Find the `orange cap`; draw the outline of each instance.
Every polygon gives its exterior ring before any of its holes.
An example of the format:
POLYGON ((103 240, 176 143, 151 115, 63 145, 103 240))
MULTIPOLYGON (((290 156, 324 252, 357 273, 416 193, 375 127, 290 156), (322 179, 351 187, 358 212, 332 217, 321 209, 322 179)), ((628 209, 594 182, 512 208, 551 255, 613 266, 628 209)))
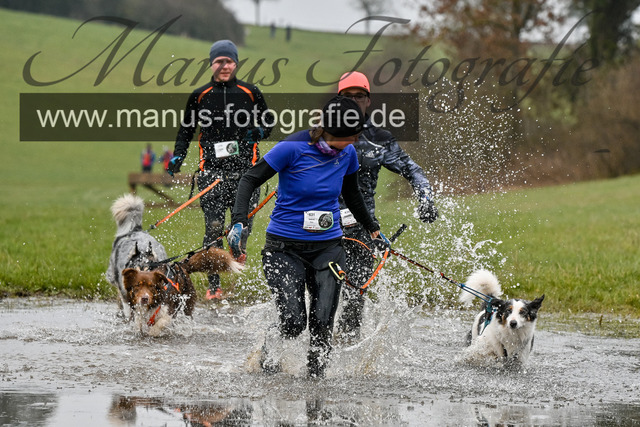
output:
POLYGON ((355 71, 351 71, 346 73, 341 76, 338 86, 338 93, 342 92, 345 89, 353 87, 361 88, 365 90, 370 94, 370 88, 369 83, 367 77, 363 73, 355 71))

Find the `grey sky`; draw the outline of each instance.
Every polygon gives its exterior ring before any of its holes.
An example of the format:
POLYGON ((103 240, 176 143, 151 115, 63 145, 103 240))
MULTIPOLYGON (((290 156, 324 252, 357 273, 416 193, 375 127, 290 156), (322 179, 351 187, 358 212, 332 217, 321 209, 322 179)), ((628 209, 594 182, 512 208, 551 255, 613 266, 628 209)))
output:
MULTIPOLYGON (((363 12, 354 7, 355 1, 342 0, 262 0, 260 8, 260 25, 269 25, 273 22, 280 27, 290 25, 296 28, 314 30, 324 30, 334 32, 344 32, 354 23, 366 16, 363 12)), ((240 22, 248 24, 255 24, 255 6, 253 0, 224 0, 224 4, 232 11, 240 22)), ((410 19, 417 13, 410 8, 403 7, 404 1, 389 1, 389 10, 385 15, 410 19)), ((350 33, 362 33, 366 30, 363 22, 350 29, 350 33)), ((372 31, 378 28, 372 25, 372 31)))
MULTIPOLYGON (((280 27, 290 25, 295 28, 335 32, 344 32, 357 21, 365 17, 364 13, 355 6, 355 0, 261 0, 260 13, 260 25, 269 25, 273 22, 280 27)), ((223 0, 228 9, 234 12, 235 16, 241 23, 255 24, 255 3, 251 0, 223 0)), ((414 2, 410 0, 390 0, 385 15, 399 18, 410 19, 415 24, 418 12, 414 2)), ((559 27, 554 33, 554 40, 560 40, 579 18, 572 15, 564 25, 559 27)), ((365 23, 359 23, 348 31, 352 33, 365 33, 365 23)), ((640 8, 634 14, 632 20, 636 24, 640 23, 640 8)), ((374 22, 370 28, 373 33, 384 24, 374 22)), ((566 10, 565 0, 557 0, 560 10, 566 10)), ((393 25, 386 30, 387 33, 396 30, 402 30, 397 25, 393 25)), ((584 37, 585 28, 576 32, 576 37, 584 37)), ((534 33, 530 37, 535 40, 539 37, 534 33)), ((423 17, 420 21, 425 22, 423 17)))

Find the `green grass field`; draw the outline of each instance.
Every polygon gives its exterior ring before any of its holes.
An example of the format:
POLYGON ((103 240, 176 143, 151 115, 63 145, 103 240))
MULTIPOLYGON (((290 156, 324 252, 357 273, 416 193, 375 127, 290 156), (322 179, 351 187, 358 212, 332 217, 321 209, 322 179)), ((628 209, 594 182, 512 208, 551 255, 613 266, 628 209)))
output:
MULTIPOLYGON (((115 292, 102 276, 107 265, 115 228, 108 209, 115 198, 128 191, 127 174, 138 169, 143 142, 19 142, 18 109, 20 92, 190 92, 192 87, 159 86, 153 82, 137 88, 131 78, 141 53, 126 56, 99 86, 93 86, 102 65, 99 60, 63 83, 41 87, 27 85, 23 79, 23 65, 35 52, 43 52, 34 61, 34 75, 41 80, 58 80, 87 64, 122 31, 114 26, 87 24, 72 38, 80 22, 49 17, 12 12, 1 9, 3 69, 0 92, 4 101, 0 106, 3 182, 0 188, 0 296, 47 294, 87 298, 114 298, 115 292)), ((476 267, 490 268, 498 274, 508 295, 529 298, 546 293, 545 310, 560 313, 590 313, 640 317, 640 175, 603 181, 462 197, 438 198, 441 219, 432 225, 421 224, 411 216, 413 202, 394 195, 409 184, 386 173, 380 183, 378 209, 384 232, 390 234, 403 222, 410 226, 396 244, 399 251, 460 281, 476 267)), ((268 39, 268 29, 250 28, 246 46, 241 48, 241 57, 266 58, 266 64, 280 57, 291 58, 279 82, 262 90, 277 92, 331 91, 331 87, 310 87, 304 76, 314 60, 321 59, 320 74, 331 78, 354 63, 355 55, 343 52, 365 48, 367 37, 295 31, 289 44, 268 39)), ((456 288, 396 259, 391 259, 372 294, 386 287, 413 301, 433 305, 453 306, 456 288)), ((249 249, 248 273, 240 277, 225 277, 225 287, 234 287, 238 300, 250 302, 268 297, 260 268, 259 253, 272 202, 257 217, 249 249)), ((203 231, 202 216, 198 209, 186 209, 153 232, 173 256, 200 246, 203 231)), ((147 59, 143 73, 152 77, 174 57, 204 58, 211 43, 164 35, 147 59)), ((145 215, 145 228, 169 213, 169 209, 151 208, 145 215)), ((149 32, 135 30, 123 44, 130 49, 149 32)), ((184 170, 195 169, 196 150, 191 150, 184 170)), ((174 193, 181 201, 187 198, 188 188, 173 188, 174 193)), ((158 198, 141 190, 140 195, 152 201, 158 198)), ((203 293, 204 279, 198 276, 197 285, 203 293)), ((157 152, 167 143, 153 142, 157 152)))

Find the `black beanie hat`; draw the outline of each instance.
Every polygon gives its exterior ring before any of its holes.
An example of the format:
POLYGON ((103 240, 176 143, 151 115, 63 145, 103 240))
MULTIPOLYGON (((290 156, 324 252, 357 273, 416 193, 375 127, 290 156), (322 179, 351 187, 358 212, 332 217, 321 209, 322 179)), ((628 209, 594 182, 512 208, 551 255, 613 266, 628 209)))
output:
POLYGON ((228 40, 221 40, 214 43, 211 47, 209 56, 210 64, 212 64, 215 58, 223 56, 231 58, 237 65, 238 61, 238 51, 236 45, 232 41, 228 40))
POLYGON ((365 117, 357 103, 353 100, 344 96, 336 95, 325 105, 322 111, 322 128, 330 134, 336 137, 346 137, 355 135, 363 130, 365 122, 365 117))

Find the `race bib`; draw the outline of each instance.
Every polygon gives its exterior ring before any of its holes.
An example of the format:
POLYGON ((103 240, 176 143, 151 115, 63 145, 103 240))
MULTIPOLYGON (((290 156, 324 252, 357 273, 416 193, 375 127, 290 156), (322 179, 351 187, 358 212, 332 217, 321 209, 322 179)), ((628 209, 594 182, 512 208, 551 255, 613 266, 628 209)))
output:
POLYGON ((216 158, 223 158, 239 154, 239 145, 237 141, 225 141, 214 144, 215 154, 216 158))
POLYGON ((334 224, 332 212, 328 211, 304 211, 304 218, 303 229, 307 231, 317 232, 320 231, 325 231, 331 228, 334 224))
POLYGON ((340 210, 342 225, 345 227, 350 227, 357 224, 357 222, 351 211, 347 208, 340 210))

